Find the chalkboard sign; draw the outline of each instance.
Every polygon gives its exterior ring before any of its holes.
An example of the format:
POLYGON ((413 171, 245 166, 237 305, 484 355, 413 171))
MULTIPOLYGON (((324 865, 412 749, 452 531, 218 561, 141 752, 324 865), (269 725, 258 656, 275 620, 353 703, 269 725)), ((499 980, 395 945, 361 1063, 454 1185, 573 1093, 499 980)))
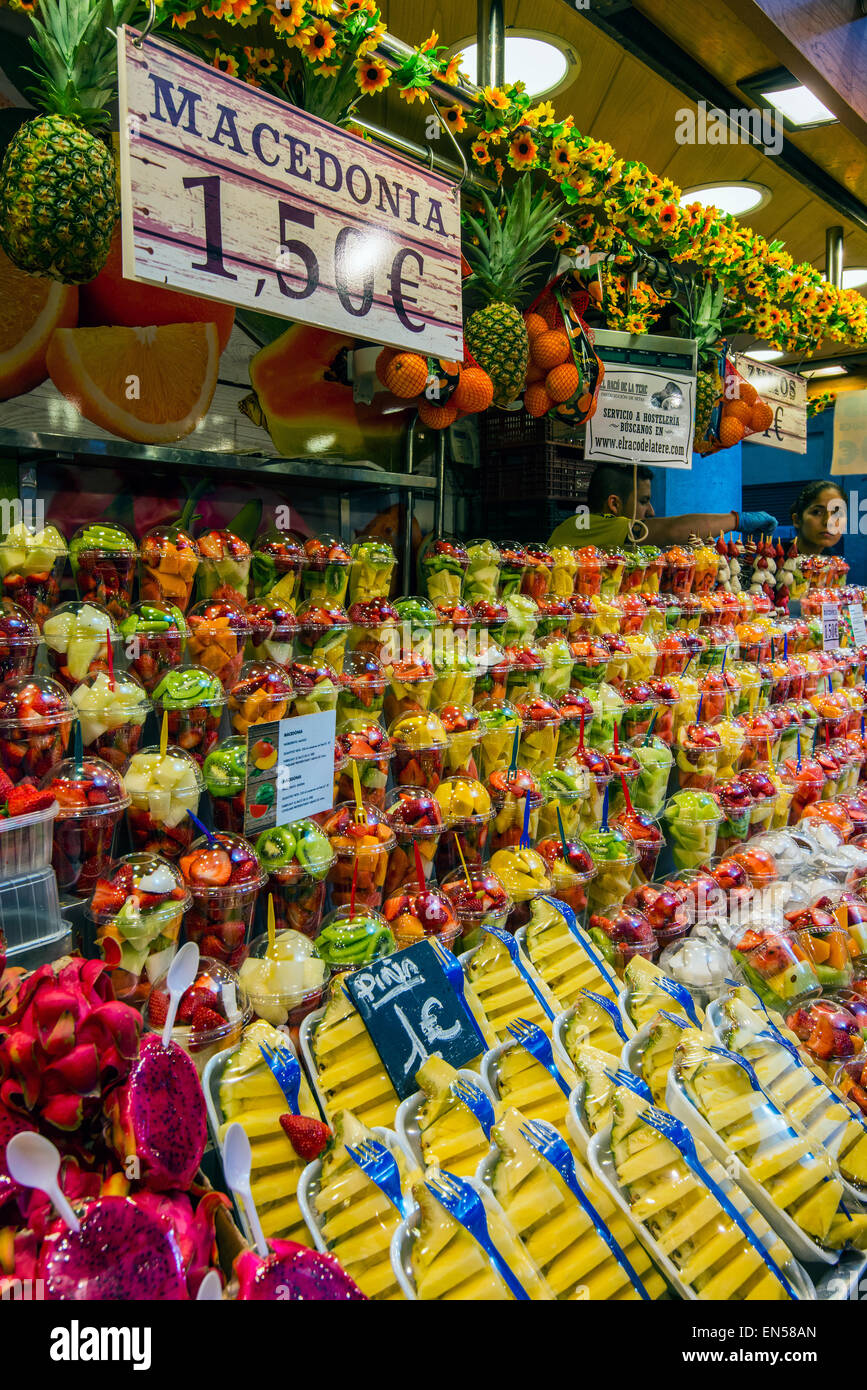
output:
POLYGON ((344 984, 362 1018, 399 1098, 404 1099, 419 1088, 414 1076, 430 1055, 437 1055, 456 1068, 465 1066, 485 1050, 484 1039, 467 1007, 450 982, 431 941, 422 941, 350 974, 344 984))

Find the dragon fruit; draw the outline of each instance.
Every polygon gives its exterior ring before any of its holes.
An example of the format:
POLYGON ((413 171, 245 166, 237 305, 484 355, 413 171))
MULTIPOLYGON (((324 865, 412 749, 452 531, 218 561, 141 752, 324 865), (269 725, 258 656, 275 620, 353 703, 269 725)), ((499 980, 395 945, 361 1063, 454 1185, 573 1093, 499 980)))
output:
POLYGON ((151 1033, 142 1040, 140 1056, 124 1084, 115 1088, 106 1101, 106 1112, 112 1123, 112 1141, 124 1164, 125 1172, 130 1173, 129 1159, 136 1158, 139 1166, 133 1175, 155 1191, 188 1188, 198 1170, 206 1145, 206 1114, 204 1097, 196 1068, 187 1053, 174 1042, 164 1047, 160 1036, 151 1033))
POLYGON ((273 1253, 264 1259, 251 1250, 246 1250, 235 1260, 234 1269, 239 1285, 238 1299, 248 1301, 366 1301, 366 1297, 332 1256, 313 1251, 292 1241, 272 1239, 269 1244, 273 1253))
POLYGON ((193 1188, 193 1196, 198 1198, 194 1211, 190 1194, 182 1192, 158 1193, 144 1188, 131 1195, 131 1201, 158 1219, 174 1233, 183 1259, 190 1299, 195 1299, 201 1282, 210 1269, 216 1268, 215 1220, 218 1209, 231 1207, 229 1200, 224 1194, 211 1189, 193 1188))
POLYGON ((144 1210, 127 1197, 105 1197, 92 1202, 83 1213, 79 1232, 64 1230, 47 1238, 40 1253, 37 1276, 45 1281, 45 1297, 52 1301, 71 1300, 186 1300, 188 1295, 182 1255, 175 1235, 159 1218, 144 1210))
POLYGON ((68 1132, 76 1131, 99 1115, 105 1093, 118 1082, 125 1080, 137 1055, 142 1023, 138 1012, 116 1000, 104 962, 66 956, 29 974, 6 971, 0 1003, 0 1100, 13 1113, 32 1116, 47 1127, 68 1132))
POLYGON ((22 1116, 15 1114, 0 1102, 0 1213, 7 1202, 20 1195, 24 1192, 9 1174, 6 1164, 5 1153, 7 1143, 18 1132, 33 1132, 37 1127, 22 1116))

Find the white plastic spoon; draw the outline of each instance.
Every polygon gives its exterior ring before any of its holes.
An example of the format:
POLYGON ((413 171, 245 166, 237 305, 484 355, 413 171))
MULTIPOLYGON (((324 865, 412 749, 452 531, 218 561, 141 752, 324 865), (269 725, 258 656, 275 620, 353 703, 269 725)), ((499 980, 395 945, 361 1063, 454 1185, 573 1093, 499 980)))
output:
POLYGON ((199 1286, 195 1301, 222 1301, 222 1285, 219 1274, 213 1269, 207 1272, 199 1286))
POLYGON ((73 1232, 80 1232, 80 1223, 59 1185, 58 1176, 61 1160, 57 1147, 49 1140, 36 1132, 21 1132, 10 1139, 6 1148, 6 1161, 9 1172, 14 1180, 23 1186, 38 1189, 46 1194, 60 1217, 73 1232))
POLYGON ((185 992, 193 983, 198 973, 200 955, 198 945, 193 942, 189 942, 182 947, 173 960, 167 973, 167 982, 169 994, 169 1003, 162 1038, 162 1047, 168 1048, 181 998, 185 992))
POLYGON ((223 1142, 222 1158, 224 1173, 228 1186, 242 1197, 258 1254, 267 1259, 270 1253, 261 1225, 251 1191, 250 1180, 252 1158, 249 1138, 240 1123, 234 1121, 227 1130, 223 1142))

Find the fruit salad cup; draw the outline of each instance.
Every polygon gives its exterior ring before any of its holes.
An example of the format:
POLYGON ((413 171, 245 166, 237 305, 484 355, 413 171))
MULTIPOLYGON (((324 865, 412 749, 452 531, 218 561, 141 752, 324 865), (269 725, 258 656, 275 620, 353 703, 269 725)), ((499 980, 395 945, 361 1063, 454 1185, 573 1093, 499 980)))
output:
POLYGON ((51 675, 70 691, 90 673, 108 670, 108 646, 111 642, 114 665, 120 665, 121 642, 120 635, 107 610, 95 604, 71 601, 58 607, 43 622, 43 635, 51 675))
POLYGON ((555 701, 560 701, 569 693, 572 681, 574 661, 569 640, 564 636, 549 636, 542 639, 536 649, 544 664, 540 679, 540 692, 543 696, 555 701))
POLYGON ((169 741, 190 753, 201 766, 206 756, 217 743, 222 715, 227 699, 220 678, 205 667, 194 666, 166 672, 152 692, 152 700, 158 724, 161 728, 163 714, 167 715, 169 741))
POLYGON ((531 645, 509 645, 505 651, 505 658, 508 665, 508 673, 506 677, 506 699, 517 705, 527 700, 541 695, 542 676, 545 669, 544 660, 539 650, 531 645))
POLYGON ((268 605, 294 609, 297 605, 301 584, 301 575, 305 559, 302 539, 292 533, 274 530, 256 540, 251 561, 251 577, 254 598, 268 605))
POLYGON ((396 949, 396 942, 389 924, 381 913, 369 905, 359 904, 358 899, 354 908, 348 902, 336 908, 322 921, 315 943, 317 955, 336 973, 350 973, 393 953, 396 949))
POLYGON ((139 593, 141 601, 177 607, 185 614, 191 601, 193 585, 200 558, 197 542, 180 526, 157 526, 148 531, 141 541, 139 553, 139 593))
POLYGON ((229 529, 213 529, 196 538, 201 559, 196 575, 196 592, 200 600, 216 599, 229 602, 242 608, 246 606, 252 557, 252 552, 248 543, 229 529))
POLYGON ((592 746, 585 744, 578 747, 565 765, 571 771, 581 768, 588 774, 585 797, 579 805, 579 828, 582 832, 599 824, 602 819, 606 789, 610 786, 613 774, 608 757, 592 746))
POLYGON ((288 665, 294 658, 296 641, 298 634, 298 620, 293 610, 286 605, 254 601, 247 604, 245 611, 251 630, 247 646, 247 654, 251 660, 275 662, 279 665, 288 665))
POLYGON ((617 627, 620 635, 629 636, 643 631, 654 637, 653 625, 649 617, 650 610, 642 597, 636 594, 611 598, 610 603, 613 611, 617 616, 617 627))
POLYGON ((192 901, 178 868, 160 856, 149 854, 130 854, 107 865, 105 874, 97 880, 87 913, 96 930, 96 944, 108 968, 115 996, 129 1004, 140 1005, 146 1001, 154 983, 166 973, 175 954, 183 916, 192 901))
POLYGON ((337 710, 340 693, 339 679, 329 666, 296 660, 285 668, 294 692, 290 708, 290 716, 299 716, 337 710))
POLYGON ((540 773, 539 782, 544 800, 540 812, 537 829, 539 837, 555 838, 559 835, 561 823, 567 839, 578 839, 581 820, 581 809, 589 794, 590 772, 580 762, 561 760, 554 768, 540 773))
POLYGON ((352 560, 349 552, 340 539, 327 533, 307 540, 304 544, 304 567, 302 571, 302 593, 304 599, 319 604, 345 606, 352 560))
POLYGON ((825 1069, 829 1076, 838 1070, 841 1063, 848 1062, 853 1058, 863 1056, 865 1046, 858 1018, 843 1006, 832 999, 811 999, 800 1002, 785 1014, 786 1025, 797 1037, 816 1062, 825 1069))
POLYGON ((214 836, 197 838, 180 860, 180 868, 194 901, 185 920, 186 939, 196 942, 201 953, 237 970, 250 953, 248 944, 258 895, 267 880, 253 846, 241 836, 218 831, 214 836))
POLYGON ((510 765, 516 737, 522 729, 521 717, 515 706, 504 699, 486 699, 475 705, 480 720, 481 734, 479 749, 479 768, 481 779, 486 780, 496 771, 504 771, 510 765))
POLYGON ((665 559, 661 550, 656 546, 644 544, 642 548, 646 563, 643 591, 652 594, 660 592, 662 574, 666 567, 665 559))
POLYGON ((138 749, 141 743, 146 719, 151 710, 151 704, 146 692, 134 676, 119 671, 112 679, 103 671, 86 676, 84 681, 73 689, 71 699, 80 721, 83 746, 121 771, 138 749))
POLYGON ((384 811, 390 760, 394 754, 393 746, 383 728, 376 722, 340 730, 337 736, 337 744, 345 759, 345 764, 338 776, 335 793, 335 802, 350 801, 354 794, 354 780, 352 772, 352 763, 356 765, 364 800, 380 811, 384 811))
MULTIPOLYGON (((620 688, 620 695, 625 707, 620 728, 625 740, 630 741, 648 733, 652 724, 656 732, 659 722, 660 702, 654 693, 652 685, 646 681, 627 681, 620 688)), ((665 728, 659 731, 658 736, 664 737, 665 728)))
POLYGON ((500 551, 492 541, 485 539, 471 541, 467 547, 468 563, 464 578, 463 595, 465 602, 475 605, 480 602, 496 603, 499 586, 501 559, 500 551))
POLYGON ((709 792, 717 781, 722 747, 720 735, 712 725, 705 723, 692 723, 678 730, 676 746, 676 763, 678 775, 678 784, 681 789, 690 788, 709 792))
POLYGON ((287 717, 294 694, 292 683, 284 668, 272 662, 251 661, 243 664, 238 680, 228 693, 228 705, 232 727, 235 733, 244 736, 252 726, 280 720, 287 717))
MULTIPOLYGON (((508 610, 506 604, 498 598, 491 599, 481 599, 470 605, 470 610, 473 625, 481 632, 487 632, 491 629, 498 628, 508 621, 508 610)), ((571 619, 571 606, 568 613, 571 619)), ((489 638, 488 645, 492 645, 489 638)))
MULTIPOLYGON (((212 1057, 236 1047, 241 1040, 242 1030, 253 1017, 247 993, 237 973, 215 959, 203 956, 199 963, 199 972, 193 984, 181 997, 171 1039, 189 1055, 201 1080, 212 1057)), ((168 981, 165 976, 155 982, 142 1012, 147 1031, 162 1033, 169 1001, 168 981)))
POLYGON ((203 771, 204 786, 211 798, 214 823, 217 830, 243 835, 246 806, 247 738, 237 735, 224 740, 220 745, 211 751, 205 760, 203 771))
POLYGON ((591 746, 606 751, 613 747, 616 728, 618 741, 623 741, 623 723, 626 707, 625 703, 618 691, 605 682, 593 694, 595 717, 587 738, 591 746))
POLYGON ((540 786, 536 778, 527 770, 519 768, 513 774, 507 769, 493 772, 486 782, 494 813, 489 836, 489 849, 491 853, 498 849, 515 846, 520 843, 524 827, 527 800, 529 800, 528 835, 534 843, 538 835, 539 816, 544 799, 540 786))
POLYGON ((659 952, 659 947, 653 927, 646 916, 637 908, 619 904, 615 902, 604 906, 590 916, 587 928, 588 934, 607 963, 621 975, 632 958, 639 955, 651 962, 655 960, 659 952))
POLYGON ((485 648, 484 655, 480 657, 479 673, 475 682, 473 698, 474 703, 486 703, 490 701, 505 701, 508 680, 512 667, 511 660, 500 647, 489 641, 485 648))
POLYGON ((572 616, 569 626, 570 635, 577 636, 583 633, 590 633, 593 627, 595 617, 594 602, 592 598, 574 594, 568 601, 572 616))
POLYGON ((542 895, 553 893, 553 880, 543 857, 534 848, 523 848, 516 845, 492 851, 490 868, 503 885, 512 901, 512 908, 504 928, 512 934, 529 922, 533 902, 542 895))
POLYGON ((464 642, 462 651, 457 645, 450 651, 434 654, 435 681, 432 690, 430 708, 438 711, 444 706, 467 706, 472 705, 479 668, 471 658, 464 642))
POLYGON ((349 580, 348 598, 349 604, 366 603, 375 598, 388 599, 397 562, 393 548, 385 541, 369 539, 356 541, 351 548, 351 564, 349 580))
POLYGON ((468 552, 455 537, 443 537, 433 541, 421 559, 420 566, 428 598, 435 604, 461 599, 465 574, 469 563, 468 552))
POLYGON ((702 542, 694 548, 693 555, 695 565, 693 591, 699 595, 711 593, 716 583, 720 557, 714 546, 706 542, 702 542))
POLYGON ((69 744, 75 713, 70 697, 59 683, 49 678, 37 676, 25 676, 7 680, 0 688, 0 767, 15 785, 26 779, 41 780, 64 758, 69 744))
POLYGON ((195 834, 195 826, 188 812, 196 813, 204 784, 201 769, 195 758, 180 748, 169 746, 165 755, 153 748, 140 751, 134 755, 124 773, 123 784, 128 799, 127 824, 131 843, 136 850, 160 854, 173 861, 189 849, 195 834))
POLYGON ((653 678, 657 663, 657 653, 655 641, 648 635, 640 633, 629 635, 625 639, 629 648, 629 656, 627 660, 627 679, 634 681, 645 681, 653 678))
POLYGON ((669 799, 663 813, 667 838, 675 870, 695 869, 712 858, 716 851, 719 826, 724 817, 718 802, 711 792, 700 790, 681 790, 669 799))
POLYGON ((519 763, 535 775, 553 768, 557 755, 557 748, 559 736, 560 714, 557 704, 540 694, 516 703, 522 722, 522 732, 519 747, 519 763))
POLYGON ((434 636, 440 621, 435 606, 426 598, 415 596, 396 598, 392 606, 397 614, 401 630, 400 636, 403 650, 417 652, 424 655, 428 659, 432 659, 434 636))
POLYGON ((426 657, 408 652, 404 657, 389 664, 385 669, 388 681, 384 699, 384 712, 387 723, 390 724, 406 715, 424 713, 430 709, 436 674, 432 664, 426 657))
POLYGON ((635 867, 633 872, 636 885, 648 883, 654 879, 660 854, 665 844, 664 836, 657 821, 643 812, 627 807, 618 813, 611 822, 614 827, 622 831, 632 840, 637 855, 635 867))
POLYGON ((491 631, 496 641, 506 647, 517 645, 528 645, 532 643, 539 623, 539 610, 534 600, 527 595, 515 594, 505 599, 507 617, 505 622, 491 631))
POLYGON ((835 916, 820 907, 815 906, 786 912, 785 918, 794 940, 812 963, 825 993, 847 988, 851 985, 854 973, 853 959, 858 953, 857 944, 841 926, 835 916))
POLYGON ((468 866, 468 877, 462 866, 446 876, 440 883, 440 891, 450 902, 461 925, 462 937, 457 949, 464 951, 474 948, 483 938, 482 928, 488 926, 504 929, 513 906, 505 887, 488 865, 468 866))
POLYGON ((138 548, 134 538, 125 528, 114 523, 97 522, 79 527, 69 545, 70 561, 79 599, 105 608, 116 622, 122 622, 130 612, 138 557, 138 548))
POLYGON ((205 667, 219 677, 226 692, 237 682, 243 664, 246 645, 251 633, 251 626, 243 610, 236 605, 222 600, 206 600, 196 605, 188 614, 188 654, 192 663, 205 667))
POLYGON ((261 833, 255 843, 256 854, 263 870, 268 876, 265 892, 273 898, 276 927, 278 931, 292 930, 314 940, 321 922, 324 908, 327 878, 334 864, 334 852, 327 836, 313 820, 305 819, 287 825, 279 826, 261 833))
POLYGON ((60 531, 52 524, 39 531, 31 531, 22 522, 12 527, 0 543, 0 575, 3 597, 11 600, 25 609, 32 617, 40 629, 45 619, 58 603, 60 592, 60 583, 66 563, 67 545, 60 531))
POLYGON ((658 944, 661 949, 681 939, 689 932, 693 917, 686 887, 670 881, 650 882, 633 887, 625 900, 624 906, 638 909, 644 914, 653 929, 658 944))
POLYGON ((454 950, 461 933, 461 926, 454 907, 448 898, 436 888, 428 887, 419 888, 413 882, 398 888, 386 898, 382 912, 394 935, 396 949, 403 949, 427 938, 435 938, 447 949, 454 950))
POLYGON ((620 589, 621 594, 625 595, 635 592, 641 592, 645 587, 645 578, 647 566, 647 560, 644 550, 640 547, 630 547, 624 551, 625 560, 620 589))
POLYGON ((564 545, 551 547, 552 569, 550 596, 559 599, 569 599, 574 592, 578 561, 575 548, 564 545))
POLYGON ((308 600, 300 605, 297 612, 298 626, 296 649, 299 659, 319 665, 327 664, 339 675, 342 670, 345 653, 351 625, 349 617, 343 609, 332 604, 321 604, 308 600))
POLYGON ((441 782, 435 794, 441 810, 446 829, 440 840, 436 853, 435 868, 437 878, 441 879, 460 865, 461 861, 458 845, 467 866, 481 864, 486 854, 490 824, 494 815, 490 794, 481 782, 463 774, 456 774, 441 782))
POLYGON ((664 553, 664 566, 660 588, 681 600, 691 594, 695 578, 696 560, 694 552, 685 546, 674 545, 664 553))
POLYGON ((239 974, 241 985, 246 991, 255 1016, 287 1032, 297 1047, 298 1031, 303 1020, 323 1003, 331 971, 327 963, 317 955, 312 937, 292 928, 277 930, 272 950, 268 934, 261 934, 251 941, 247 958, 241 966, 239 974))
POLYGON ((67 758, 51 769, 41 780, 40 789, 53 795, 59 807, 55 821, 52 861, 59 888, 79 897, 90 896, 99 878, 104 877, 111 860, 115 834, 130 800, 119 773, 100 758, 67 758))
POLYGON ((626 565, 626 552, 619 547, 608 548, 603 553, 604 557, 601 586, 602 595, 608 599, 616 598, 620 593, 622 583, 626 565))
POLYGON ((558 746, 558 756, 560 760, 572 757, 583 740, 588 739, 595 715, 594 707, 591 700, 586 693, 572 688, 559 703, 561 719, 558 746))
POLYGON ((471 705, 446 704, 438 710, 438 716, 444 727, 448 736, 448 747, 445 760, 446 771, 450 774, 463 772, 472 777, 479 776, 476 755, 481 736, 481 723, 478 711, 471 705))
POLYGON ((383 900, 389 858, 396 845, 396 838, 385 814, 368 803, 362 803, 362 820, 358 821, 355 800, 339 803, 324 820, 322 827, 330 842, 335 858, 329 873, 332 903, 336 906, 351 904, 355 879, 355 904, 362 907, 380 908, 383 900))
POLYGON ((639 775, 630 785, 630 794, 635 808, 655 818, 661 816, 665 803, 669 779, 674 759, 668 743, 654 735, 633 739, 628 746, 639 764, 639 775))
POLYGON ((578 633, 572 631, 575 627, 575 615, 573 611, 571 598, 554 597, 550 596, 538 604, 538 621, 536 636, 540 643, 544 638, 555 637, 567 639, 578 633))
POLYGON ((712 724, 725 717, 729 718, 733 717, 738 705, 739 683, 736 673, 728 670, 719 670, 713 669, 706 672, 699 678, 698 689, 702 707, 702 719, 706 722, 712 724))
POLYGON ((595 875, 588 888, 588 912, 593 913, 613 902, 622 902, 633 885, 633 878, 637 855, 634 843, 623 831, 611 826, 607 829, 599 827, 590 828, 583 834, 583 841, 593 860, 595 875))
POLYGON ((583 927, 586 921, 588 886, 596 872, 592 857, 586 845, 580 840, 567 840, 565 849, 559 835, 540 840, 536 847, 546 864, 553 882, 553 896, 570 907, 575 914, 578 924, 583 927))
POLYGON ((575 593, 587 597, 592 597, 600 594, 602 589, 602 578, 605 571, 605 558, 600 550, 594 546, 587 546, 576 549, 576 560, 575 593))
POLYGON ((527 566, 526 548, 521 542, 502 542, 499 547, 501 560, 499 579, 499 595, 502 599, 506 599, 520 592, 524 571, 527 566))
POLYGON ((527 545, 525 551, 527 562, 522 578, 521 592, 531 598, 538 604, 546 598, 551 588, 554 562, 551 552, 540 544, 532 543, 527 545))
POLYGON ((41 638, 35 619, 22 607, 10 599, 2 598, 0 602, 0 682, 33 674, 41 638))
POLYGON ((718 853, 724 854, 744 843, 750 835, 750 825, 754 799, 748 786, 738 776, 717 782, 715 790, 724 818, 720 824, 717 842, 718 853))
POLYGON ((377 719, 383 711, 387 677, 382 665, 372 653, 362 650, 347 652, 340 678, 340 690, 337 709, 338 724, 367 724, 377 719))
POLYGON ((417 869, 415 851, 417 847, 421 859, 425 885, 433 878, 436 853, 445 829, 445 822, 441 808, 435 796, 421 788, 406 785, 394 790, 386 806, 386 817, 396 837, 396 844, 390 855, 385 885, 386 895, 407 884, 419 886, 417 869))
POLYGON ((609 810, 619 812, 626 808, 631 800, 631 792, 637 781, 642 769, 641 764, 628 744, 608 751, 606 758, 611 776, 609 810))
POLYGON ((449 742, 448 733, 438 716, 429 712, 404 713, 389 725, 389 735, 395 751, 393 770, 396 785, 419 786, 433 793, 446 773, 446 757, 449 742))
POLYGON ((189 632, 184 615, 178 607, 143 602, 134 606, 120 625, 120 630, 129 671, 139 679, 147 692, 151 695, 166 672, 179 668, 183 663, 185 647, 189 632))

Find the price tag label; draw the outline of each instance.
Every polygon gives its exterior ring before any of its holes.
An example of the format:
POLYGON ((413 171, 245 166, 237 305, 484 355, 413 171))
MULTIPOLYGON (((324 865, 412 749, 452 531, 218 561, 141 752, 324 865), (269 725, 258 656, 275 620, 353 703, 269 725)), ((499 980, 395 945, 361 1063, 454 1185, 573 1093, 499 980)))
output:
POLYGON ((853 640, 856 647, 867 645, 867 624, 865 620, 863 607, 860 603, 855 602, 848 604, 848 610, 851 623, 853 640))
POLYGON ((335 711, 324 712, 253 725, 248 731, 246 792, 244 826, 246 836, 280 825, 285 825, 330 809, 333 802, 335 711))
POLYGON ((770 426, 762 432, 750 435, 745 441, 802 454, 807 453, 807 384, 804 378, 774 366, 756 361, 742 354, 736 354, 734 362, 740 375, 757 390, 760 396, 772 409, 774 418, 770 426))
POLYGON ((468 1064, 485 1050, 485 1043, 470 1012, 449 981, 439 957, 431 941, 423 941, 353 972, 346 980, 346 988, 360 1014, 382 1062, 401 1100, 417 1090, 416 1073, 430 1055, 440 1056, 456 1069, 468 1064))
POLYGON ((822 603, 823 645, 825 650, 837 650, 840 644, 839 629, 839 609, 837 605, 832 603, 822 603))

